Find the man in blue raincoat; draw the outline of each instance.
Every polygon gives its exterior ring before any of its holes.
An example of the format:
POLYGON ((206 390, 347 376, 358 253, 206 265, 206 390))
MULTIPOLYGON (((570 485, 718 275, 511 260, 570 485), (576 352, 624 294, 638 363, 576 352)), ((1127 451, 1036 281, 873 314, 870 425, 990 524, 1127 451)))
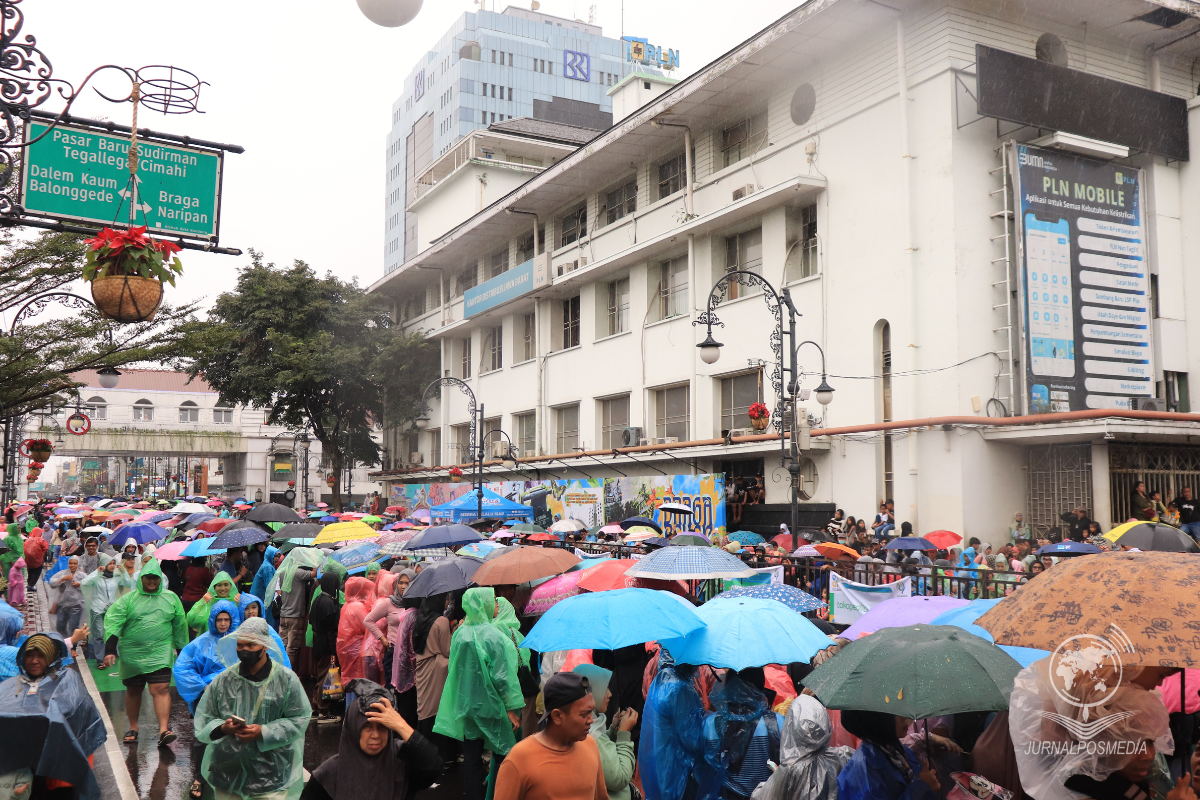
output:
POLYGON ((696 797, 700 786, 707 783, 710 777, 705 770, 703 729, 705 712, 701 699, 691 681, 697 667, 690 665, 677 665, 664 647, 660 655, 660 668, 646 695, 639 752, 643 788, 647 800, 680 800, 696 797))

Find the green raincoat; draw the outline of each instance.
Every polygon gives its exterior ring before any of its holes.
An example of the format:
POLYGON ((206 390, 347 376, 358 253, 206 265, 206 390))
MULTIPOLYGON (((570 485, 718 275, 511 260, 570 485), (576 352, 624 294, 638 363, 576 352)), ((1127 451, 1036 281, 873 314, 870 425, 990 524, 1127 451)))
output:
POLYGON ((219 599, 229 599, 236 604, 239 597, 235 584, 229 574, 223 571, 218 571, 211 581, 207 592, 213 599, 207 602, 202 598, 194 604, 187 614, 187 624, 191 629, 199 631, 207 631, 210 609, 219 599), (217 591, 217 587, 223 584, 228 584, 228 590, 225 596, 221 597, 217 591))
POLYGON ((301 682, 294 672, 271 660, 271 672, 263 681, 256 683, 241 676, 237 665, 218 674, 208 686, 201 697, 194 716, 194 730, 197 741, 207 744, 201 768, 202 776, 215 788, 242 798, 288 789, 288 797, 298 797, 303 789, 302 761, 305 732, 311 718, 311 707, 301 682), (232 715, 240 716, 249 723, 262 726, 262 737, 245 743, 234 736, 214 736, 221 725, 232 715))
POLYGON ((525 637, 520 630, 520 623, 512 605, 506 598, 496 598, 499 608, 493 621, 518 649, 518 654, 521 666, 528 666, 531 654, 529 650, 519 647, 525 637))
POLYGON ((161 577, 157 592, 147 593, 139 579, 133 591, 118 598, 105 614, 104 627, 106 636, 118 636, 120 648, 120 678, 124 680, 173 666, 176 651, 183 648, 188 642, 187 626, 181 602, 177 596, 168 589, 157 559, 152 559, 141 568, 140 577, 151 575, 161 577))
POLYGON ((23 557, 23 551, 24 541, 19 532, 18 523, 12 523, 7 526, 7 534, 3 541, 10 551, 0 554, 0 564, 3 568, 3 575, 6 579, 14 562, 23 557))
POLYGON ((497 754, 506 755, 515 743, 513 728, 506 711, 520 711, 525 705, 517 675, 518 653, 507 632, 492 623, 496 610, 495 592, 491 587, 469 589, 463 596, 464 622, 455 632, 452 639, 448 675, 438 709, 434 731, 458 740, 483 739, 486 748, 497 754))

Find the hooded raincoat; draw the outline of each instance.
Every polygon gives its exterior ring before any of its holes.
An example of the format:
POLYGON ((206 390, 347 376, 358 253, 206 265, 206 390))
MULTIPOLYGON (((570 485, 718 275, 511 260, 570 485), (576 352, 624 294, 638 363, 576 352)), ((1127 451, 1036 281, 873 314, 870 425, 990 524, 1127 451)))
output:
POLYGON ((65 642, 55 633, 43 633, 57 645, 58 658, 50 663, 46 674, 35 681, 24 672, 26 642, 16 651, 20 673, 0 683, 0 728, 4 733, 4 747, 0 747, 0 776, 26 769, 38 776, 63 781, 77 788, 84 800, 98 800, 103 795, 86 758, 102 746, 107 736, 103 722, 78 673, 63 667, 63 658, 67 653, 65 642))
POLYGON ((211 596, 212 600, 206 602, 203 598, 197 601, 187 613, 187 621, 188 627, 194 630, 201 631, 207 627, 207 622, 212 605, 220 599, 228 599, 237 602, 239 595, 232 579, 228 574, 222 571, 218 571, 210 583, 207 594, 211 596), (224 598, 218 594, 218 587, 228 585, 224 598))
POLYGON ((609 800, 629 800, 632 794, 629 785, 634 775, 637 761, 630 732, 620 730, 616 725, 610 724, 604 712, 598 709, 612 710, 615 694, 608 707, 604 706, 604 699, 613 675, 611 671, 592 664, 578 664, 572 671, 588 678, 597 709, 589 734, 597 745, 609 800))
POLYGON ((190 712, 195 715, 197 704, 204 690, 213 679, 226 668, 218 655, 217 646, 220 640, 234 631, 241 621, 241 615, 236 605, 228 600, 220 600, 213 604, 209 618, 207 630, 184 647, 175 663, 173 670, 177 690, 188 706, 190 712), (225 633, 218 632, 216 626, 217 616, 223 612, 230 616, 230 626, 225 633))
POLYGON ((181 602, 178 597, 167 589, 157 560, 153 559, 143 567, 133 591, 119 598, 106 612, 104 623, 107 638, 117 637, 120 645, 120 678, 123 680, 173 666, 175 651, 183 648, 188 642, 187 627, 181 602), (158 589, 152 593, 145 591, 141 578, 157 575, 161 580, 158 589))
POLYGON ((496 607, 495 592, 490 586, 466 590, 462 602, 466 620, 455 632, 451 644, 448 675, 440 701, 434 731, 458 740, 470 739, 483 740, 486 748, 499 755, 506 755, 515 743, 512 725, 507 716, 508 711, 520 711, 525 705, 517 675, 518 661, 517 650, 508 635, 493 623, 496 607))
MULTIPOLYGON (((248 619, 246 611, 250 605, 255 604, 259 607, 258 616, 266 618, 267 609, 261 598, 248 592, 243 592, 240 596, 237 603, 239 612, 242 620, 248 619)), ((282 664, 291 669, 291 663, 286 653, 286 646, 279 634, 272 627, 267 628, 272 638, 282 654, 282 664)))
POLYGON ((2 568, 4 575, 7 575, 12 566, 18 558, 22 557, 24 550, 24 540, 18 531, 18 526, 14 524, 7 527, 9 528, 3 542, 8 548, 8 552, 0 554, 0 568, 2 568))
POLYGON ((119 555, 115 557, 117 561, 117 565, 115 572, 117 583, 117 592, 118 598, 132 591, 137 583, 140 572, 140 565, 136 559, 131 562, 127 562, 119 555), (126 568, 127 563, 133 564, 133 571, 131 574, 126 568))
POLYGON ((498 609, 493 622, 512 641, 518 652, 519 661, 521 666, 529 666, 531 654, 529 650, 520 647, 524 637, 520 630, 520 622, 511 603, 506 598, 497 598, 498 609))
POLYGON ((274 561, 275 557, 278 553, 278 549, 272 545, 268 545, 263 554, 264 558, 262 564, 257 571, 251 586, 250 593, 264 600, 264 617, 273 629, 278 628, 278 622, 274 618, 270 605, 273 600, 273 596, 268 597, 268 587, 276 572, 274 561))
POLYGON ((336 652, 343 682, 360 677, 382 684, 382 646, 378 638, 367 630, 366 616, 372 611, 376 600, 374 583, 365 578, 353 577, 347 581, 345 588, 345 603, 341 609, 338 630, 336 652))
POLYGON ((780 765, 767 782, 759 785, 752 795, 752 800, 837 800, 837 776, 855 751, 849 747, 829 747, 832 726, 828 713, 816 698, 801 694, 793 702, 786 717, 781 733, 780 752, 780 765))
POLYGON ((658 672, 649 688, 644 709, 639 750, 642 784, 647 800, 681 800, 694 768, 705 764, 703 756, 704 743, 703 736, 704 708, 699 695, 692 683, 690 671, 685 676, 676 673, 684 667, 676 667, 669 653, 664 649, 660 652, 658 672))
POLYGON ((103 658, 104 626, 104 617, 108 609, 118 598, 118 583, 115 571, 110 575, 107 571, 107 566, 114 561, 111 555, 99 553, 99 567, 81 581, 81 590, 84 596, 87 621, 90 627, 89 640, 93 654, 98 658, 103 658))

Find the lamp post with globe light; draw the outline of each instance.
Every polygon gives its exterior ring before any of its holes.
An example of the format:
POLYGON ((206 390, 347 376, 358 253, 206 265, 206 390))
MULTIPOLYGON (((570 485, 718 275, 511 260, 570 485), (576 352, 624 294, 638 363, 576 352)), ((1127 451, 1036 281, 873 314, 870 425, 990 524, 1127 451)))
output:
POLYGON ((357 4, 361 12, 372 22, 383 27, 398 27, 406 24, 416 17, 423 5, 423 0, 357 0, 357 4))
POLYGON ((697 345, 702 362, 712 365, 719 359, 723 344, 713 339, 713 325, 724 327, 714 311, 726 297, 731 285, 761 287, 763 298, 775 322, 769 341, 776 360, 770 378, 777 400, 773 423, 781 435, 781 464, 786 466, 790 476, 791 492, 790 497, 792 549, 799 547, 799 503, 801 462, 799 413, 796 406, 801 372, 798 363, 798 351, 803 345, 811 344, 820 351, 822 360, 821 381, 815 392, 816 399, 824 407, 831 402, 834 390, 828 383, 825 368, 825 354, 819 344, 810 340, 797 342, 796 321, 799 314, 786 287, 780 293, 762 276, 746 270, 733 270, 722 276, 711 289, 706 309, 692 325, 706 325, 706 338, 697 345), (787 444, 783 435, 785 411, 791 409, 787 444), (784 364, 783 337, 788 339, 788 364, 784 364), (786 329, 783 316, 786 309, 788 317, 786 329))

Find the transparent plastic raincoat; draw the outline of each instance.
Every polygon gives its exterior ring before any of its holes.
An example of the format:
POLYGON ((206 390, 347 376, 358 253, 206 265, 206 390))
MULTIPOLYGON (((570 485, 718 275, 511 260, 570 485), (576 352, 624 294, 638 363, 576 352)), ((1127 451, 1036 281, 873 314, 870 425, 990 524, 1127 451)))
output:
POLYGON ((83 579, 80 586, 85 602, 85 619, 90 628, 88 640, 93 653, 98 659, 102 659, 105 636, 104 629, 104 617, 108 609, 119 597, 116 573, 108 574, 106 567, 114 561, 111 555, 100 552, 99 557, 99 567, 83 579))
MULTIPOLYGON (((202 776, 215 788, 242 798, 287 789, 289 797, 298 797, 303 788, 302 760, 305 731, 310 721, 311 707, 298 677, 276 661, 273 641, 265 637, 262 642, 271 656, 271 671, 263 681, 256 682, 243 677, 237 665, 225 670, 212 680, 197 706, 194 723, 196 739, 208 745, 201 767, 202 776), (243 742, 234 736, 221 736, 218 730, 229 717, 240 716, 249 724, 262 725, 261 738, 243 742)), ((225 662, 236 664, 236 645, 240 632, 222 638, 217 650, 225 662)))
POLYGON ((181 602, 175 594, 167 589, 157 559, 152 559, 143 566, 133 591, 119 598, 107 611, 104 622, 107 637, 118 636, 120 648, 120 676, 122 680, 173 666, 175 651, 183 648, 188 642, 187 626, 181 602), (158 576, 160 580, 159 588, 152 594, 144 589, 141 579, 149 575, 158 576))
POLYGON ((493 622, 514 644, 517 648, 520 666, 528 666, 531 654, 529 650, 519 647, 525 637, 520 630, 520 622, 511 603, 506 598, 497 598, 498 609, 493 622))
POLYGON ((276 572, 274 561, 279 549, 269 544, 263 554, 263 562, 257 571, 251 586, 250 593, 266 601, 264 605, 264 617, 272 628, 277 628, 277 621, 274 617, 269 604, 274 600, 273 593, 268 594, 268 588, 276 572))
POLYGON ((227 667, 221 660, 217 651, 219 641, 234 631, 241 621, 241 615, 237 606, 229 600, 221 600, 212 605, 206 631, 184 647, 176 660, 173 670, 177 690, 188 706, 190 712, 195 713, 197 704, 206 686, 227 667), (230 628, 223 634, 216 630, 216 618, 221 611, 230 615, 230 628))
POLYGON ((104 724, 79 675, 72 670, 63 667, 62 657, 66 655, 66 646, 57 633, 44 633, 57 644, 59 658, 50 664, 46 674, 36 682, 23 673, 25 643, 17 652, 17 663, 21 665, 23 672, 0 683, 0 729, 3 733, 4 746, 0 748, 0 776, 28 768, 37 776, 64 781, 77 788, 84 800, 100 800, 101 790, 86 758, 103 745, 106 735, 104 724))
POLYGON ((643 787, 647 800, 679 800, 683 797, 689 778, 697 767, 704 773, 703 740, 704 708, 699 695, 692 683, 691 674, 681 678, 669 653, 664 649, 660 653, 659 670, 648 691, 643 715, 639 756, 643 787))
POLYGON ((507 716, 509 710, 520 711, 525 705, 517 675, 518 661, 517 650, 506 632, 492 623, 496 608, 495 592, 491 587, 468 589, 461 600, 466 619, 452 637, 448 675, 440 701, 434 731, 458 740, 481 738, 493 753, 506 755, 515 743, 512 725, 507 716))
POLYGON ((851 747, 828 747, 833 731, 828 713, 816 698, 801 694, 792 703, 781 731, 780 752, 780 765, 768 781, 759 785, 752 795, 752 800, 837 800, 837 776, 854 753, 851 747))
POLYGON ((343 682, 356 678, 363 678, 382 684, 382 646, 377 637, 367 630, 365 618, 373 608, 376 600, 374 583, 366 578, 352 577, 347 582, 345 588, 345 603, 342 608, 338 628, 336 651, 343 682))
POLYGON ((187 623, 189 628, 200 631, 205 630, 212 605, 220 599, 230 599, 236 603, 238 599, 238 593, 235 585, 229 574, 223 571, 218 571, 213 578, 207 592, 213 599, 207 602, 202 598, 195 603, 187 613, 187 623), (228 586, 224 598, 218 596, 218 587, 224 584, 228 586))
MULTIPOLYGON (((269 611, 260 597, 248 592, 243 592, 239 597, 237 604, 239 612, 243 621, 248 618, 246 613, 247 607, 253 604, 257 604, 259 608, 258 616, 267 620, 270 626, 270 620, 265 616, 269 611)), ((278 647, 282 655, 281 663, 289 669, 292 665, 286 654, 286 647, 282 639, 272 626, 268 628, 269 632, 273 640, 278 647)))

